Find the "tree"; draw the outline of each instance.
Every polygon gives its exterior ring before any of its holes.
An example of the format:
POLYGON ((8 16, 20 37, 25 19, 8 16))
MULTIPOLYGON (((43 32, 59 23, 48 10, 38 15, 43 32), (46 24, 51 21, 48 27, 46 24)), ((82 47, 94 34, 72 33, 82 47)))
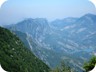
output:
POLYGON ((57 68, 50 71, 51 72, 75 72, 68 66, 64 64, 66 63, 62 62, 61 63, 60 67, 57 67, 57 68))
POLYGON ((94 56, 90 59, 91 60, 87 62, 89 63, 85 63, 83 68, 85 69, 85 72, 87 72, 91 70, 95 67, 96 61, 96 56, 94 56))

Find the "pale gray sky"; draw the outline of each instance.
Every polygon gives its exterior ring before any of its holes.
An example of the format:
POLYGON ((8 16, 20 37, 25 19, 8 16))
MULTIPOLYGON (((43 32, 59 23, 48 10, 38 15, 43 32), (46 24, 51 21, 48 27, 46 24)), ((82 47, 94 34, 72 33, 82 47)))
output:
POLYGON ((56 18, 61 19, 68 17, 79 17, 85 14, 89 13, 96 14, 96 10, 94 5, 87 0, 9 0, 1 7, 0 12, 0 25, 9 24, 15 23, 22 20, 26 18, 46 18, 50 21, 51 20, 58 19, 56 18))

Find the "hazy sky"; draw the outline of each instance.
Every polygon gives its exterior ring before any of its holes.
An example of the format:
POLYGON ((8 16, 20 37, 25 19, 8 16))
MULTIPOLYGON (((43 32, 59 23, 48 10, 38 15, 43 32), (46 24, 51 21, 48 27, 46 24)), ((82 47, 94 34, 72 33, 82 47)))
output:
POLYGON ((22 20, 26 18, 46 18, 50 21, 51 20, 58 19, 56 18, 61 19, 68 17, 79 17, 85 14, 89 13, 96 14, 96 9, 92 3, 91 3, 87 0, 9 0, 5 3, 4 3, 0 10, 0 25, 9 24, 15 23, 22 20))

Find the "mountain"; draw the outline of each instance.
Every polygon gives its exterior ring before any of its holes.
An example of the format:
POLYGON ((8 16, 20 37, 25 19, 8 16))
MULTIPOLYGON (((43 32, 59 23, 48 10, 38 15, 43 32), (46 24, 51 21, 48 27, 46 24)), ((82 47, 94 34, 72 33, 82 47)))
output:
POLYGON ((18 36, 27 48, 31 50, 34 54, 48 65, 51 67, 55 67, 57 63, 58 64, 60 63, 58 63, 60 59, 60 58, 59 55, 60 57, 59 53, 56 53, 49 48, 50 47, 44 46, 43 46, 39 44, 34 40, 32 39, 31 35, 30 35, 27 33, 23 33, 19 31, 13 31, 17 36, 18 34, 18 36), (52 62, 53 60, 54 62, 55 63, 52 62), (59 60, 58 58, 59 56, 59 60), (54 56, 51 56, 52 55, 54 56), (56 56, 57 56, 57 57, 56 58, 56 56), (54 60, 55 59, 57 60, 54 60))
POLYGON ((59 29, 62 28, 67 25, 74 23, 78 18, 68 17, 69 18, 65 18, 61 20, 59 19, 53 20, 55 21, 50 22, 51 26, 52 26, 58 29, 59 27, 59 29))
POLYGON ((58 19, 54 21, 50 22, 49 22, 45 19, 40 18, 34 19, 27 19, 20 22, 19 23, 7 26, 5 27, 12 31, 14 31, 19 38, 23 41, 28 48, 30 47, 31 51, 39 58, 42 60, 48 65, 53 68, 57 66, 62 61, 64 61, 72 67, 76 69, 79 72, 81 72, 83 70, 82 66, 85 61, 89 61, 87 60, 91 58, 90 57, 94 54, 94 51, 96 51, 96 44, 95 46, 96 40, 96 27, 95 29, 96 23, 96 15, 91 14, 87 14, 79 18, 73 18, 71 17, 60 20, 58 19), (19 35, 16 31, 24 33, 26 36, 26 38, 22 38, 24 39, 21 38, 25 36, 19 35))
POLYGON ((0 63, 5 70, 11 72, 49 72, 49 67, 39 59, 27 48, 25 46, 16 35, 12 32, 11 32, 8 30, 4 28, 0 27, 0 63))
POLYGON ((24 33, 26 33, 26 32, 32 35, 33 38, 38 39, 39 36, 40 38, 40 36, 45 34, 49 29, 49 26, 47 20, 43 18, 38 18, 34 19, 28 18, 30 19, 27 19, 18 23, 19 24, 13 25, 12 26, 12 27, 9 26, 10 29, 14 31, 20 31, 24 33))

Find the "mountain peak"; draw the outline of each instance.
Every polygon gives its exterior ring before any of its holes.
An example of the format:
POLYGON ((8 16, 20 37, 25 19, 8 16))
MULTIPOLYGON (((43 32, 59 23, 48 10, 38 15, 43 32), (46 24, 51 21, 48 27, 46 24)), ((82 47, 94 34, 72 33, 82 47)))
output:
POLYGON ((30 21, 34 20, 39 21, 47 21, 46 18, 33 18, 35 19, 31 18, 27 18, 23 21, 30 21))
POLYGON ((89 13, 84 15, 86 18, 86 16, 89 17, 96 17, 96 15, 94 14, 89 13))
POLYGON ((87 14, 86 14, 79 18, 81 19, 78 20, 86 20, 84 19, 89 20, 91 19, 92 21, 96 21, 96 15, 94 14, 89 13, 87 14))

